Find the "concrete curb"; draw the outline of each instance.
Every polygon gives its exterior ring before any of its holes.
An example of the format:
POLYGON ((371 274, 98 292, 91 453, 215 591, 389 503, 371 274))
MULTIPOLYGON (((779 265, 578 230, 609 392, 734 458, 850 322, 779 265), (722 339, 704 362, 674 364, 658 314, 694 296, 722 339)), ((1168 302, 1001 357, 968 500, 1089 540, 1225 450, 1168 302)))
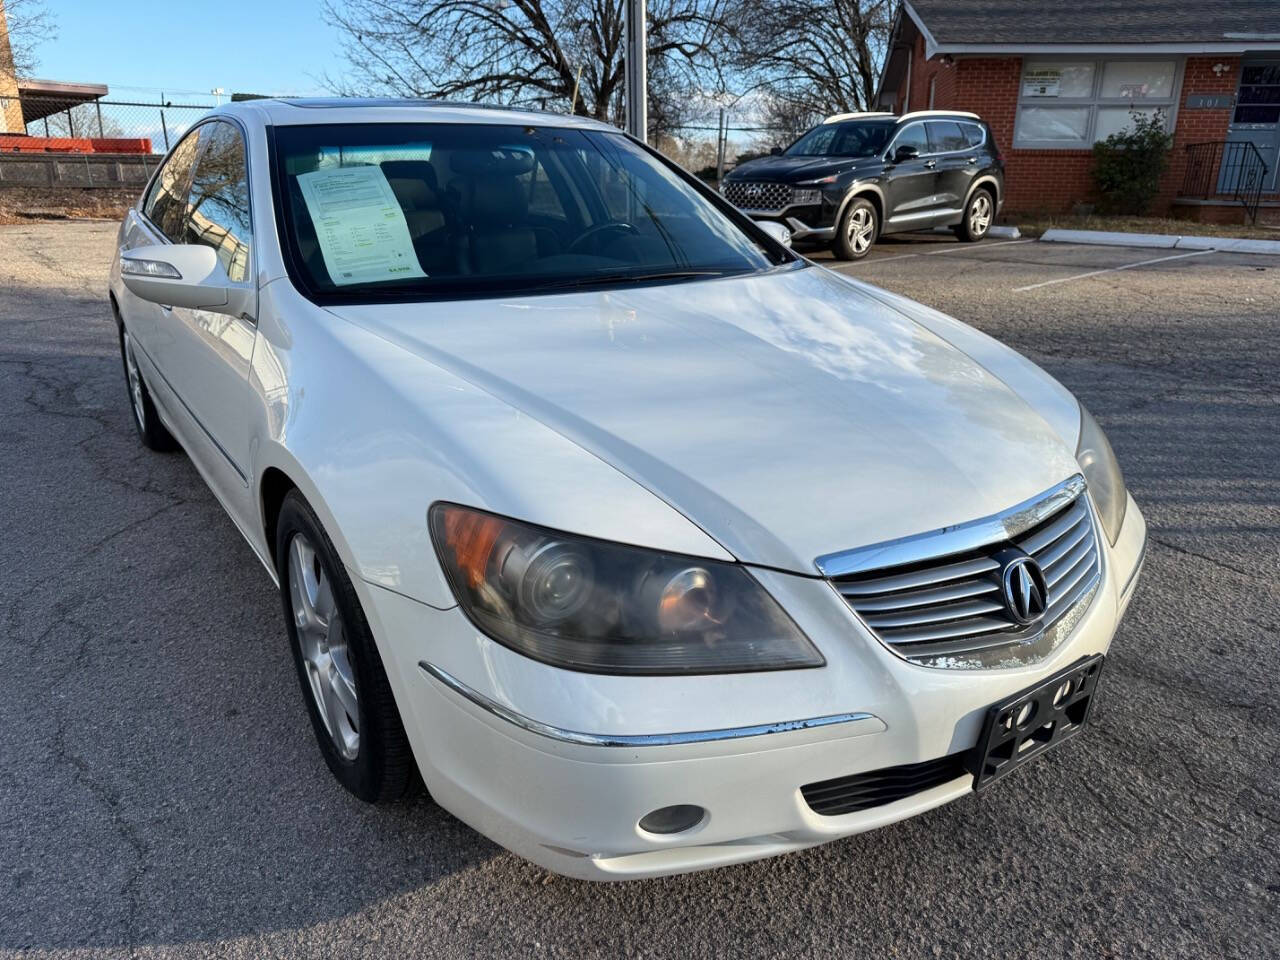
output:
POLYGON ((1280 241, 1202 236, 1164 235, 1064 229, 1053 228, 1044 232, 1040 238, 1041 242, 1056 242, 1153 248, 1162 249, 1212 250, 1227 252, 1280 255, 1280 241))

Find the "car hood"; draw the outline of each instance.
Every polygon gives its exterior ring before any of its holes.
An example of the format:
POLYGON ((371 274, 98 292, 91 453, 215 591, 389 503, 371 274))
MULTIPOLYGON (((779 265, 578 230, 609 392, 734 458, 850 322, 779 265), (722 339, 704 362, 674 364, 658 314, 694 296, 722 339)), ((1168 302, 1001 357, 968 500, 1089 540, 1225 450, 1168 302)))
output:
POLYGON ((818 556, 936 529, 993 514, 1042 492, 1079 470, 1060 436, 1006 384, 949 343, 849 281, 816 266, 752 276, 562 295, 433 304, 389 304, 330 307, 333 312, 470 382, 569 438, 676 508, 742 561, 812 574, 818 556))
POLYGON ((739 166, 726 176, 727 180, 778 182, 795 182, 799 180, 815 179, 868 166, 874 162, 875 158, 791 156, 769 156, 753 160, 739 166))

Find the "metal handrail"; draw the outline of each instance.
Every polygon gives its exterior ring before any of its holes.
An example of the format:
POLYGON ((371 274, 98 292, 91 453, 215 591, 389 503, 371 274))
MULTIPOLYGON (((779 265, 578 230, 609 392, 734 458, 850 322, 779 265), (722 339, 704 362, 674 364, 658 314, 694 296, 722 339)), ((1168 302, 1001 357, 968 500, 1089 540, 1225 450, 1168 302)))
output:
POLYGON ((1252 222, 1256 223, 1262 191, 1268 171, 1268 166, 1255 144, 1249 141, 1214 141, 1188 145, 1183 184, 1178 195, 1208 199, 1217 197, 1226 198, 1241 203, 1252 222))

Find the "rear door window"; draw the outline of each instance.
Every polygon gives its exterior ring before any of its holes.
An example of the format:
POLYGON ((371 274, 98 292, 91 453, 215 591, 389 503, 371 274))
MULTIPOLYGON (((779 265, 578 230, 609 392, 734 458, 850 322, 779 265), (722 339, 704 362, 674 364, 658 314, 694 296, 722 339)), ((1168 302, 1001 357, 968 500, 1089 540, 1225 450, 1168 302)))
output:
POLYGON ((959 124, 953 121, 931 121, 927 124, 929 137, 933 147, 933 152, 941 152, 962 151, 968 149, 968 141, 959 124))

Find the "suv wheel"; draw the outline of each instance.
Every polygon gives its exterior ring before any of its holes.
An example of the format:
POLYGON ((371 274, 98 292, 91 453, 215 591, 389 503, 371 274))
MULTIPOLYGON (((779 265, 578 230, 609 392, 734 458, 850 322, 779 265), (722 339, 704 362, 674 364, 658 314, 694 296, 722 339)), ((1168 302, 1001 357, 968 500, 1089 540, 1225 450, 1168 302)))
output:
POLYGON ((982 240, 986 235, 994 217, 994 203, 991 195, 986 189, 980 188, 974 192, 967 205, 961 223, 952 228, 960 241, 971 242, 982 240))
POLYGON ((855 198, 847 207, 838 225, 832 250, 837 258, 845 260, 858 260, 866 255, 878 237, 879 223, 875 206, 867 198, 855 198))

